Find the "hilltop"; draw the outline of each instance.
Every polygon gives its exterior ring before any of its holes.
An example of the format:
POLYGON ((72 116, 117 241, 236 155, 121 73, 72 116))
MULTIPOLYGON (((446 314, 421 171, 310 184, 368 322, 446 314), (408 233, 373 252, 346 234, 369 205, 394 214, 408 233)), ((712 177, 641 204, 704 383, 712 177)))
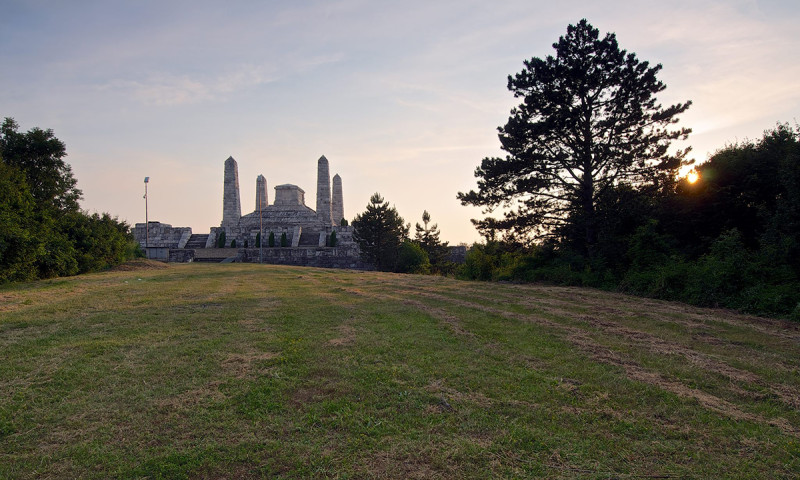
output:
POLYGON ((146 261, 136 268, 0 287, 0 478, 107 477, 191 478, 316 477, 358 478, 615 477, 733 477, 791 476, 800 472, 800 332, 794 323, 580 288, 459 281, 440 277, 244 264, 186 264, 155 268, 146 261))

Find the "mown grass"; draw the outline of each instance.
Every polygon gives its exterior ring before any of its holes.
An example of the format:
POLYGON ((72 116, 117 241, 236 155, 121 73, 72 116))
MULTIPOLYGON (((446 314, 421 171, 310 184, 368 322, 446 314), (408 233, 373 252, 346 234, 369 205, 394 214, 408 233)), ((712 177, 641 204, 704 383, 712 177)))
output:
POLYGON ((0 288, 0 478, 301 478, 536 478, 790 478, 800 474, 800 333, 796 324, 576 288, 470 283, 442 278, 273 266, 188 264, 156 269, 111 272, 0 288))

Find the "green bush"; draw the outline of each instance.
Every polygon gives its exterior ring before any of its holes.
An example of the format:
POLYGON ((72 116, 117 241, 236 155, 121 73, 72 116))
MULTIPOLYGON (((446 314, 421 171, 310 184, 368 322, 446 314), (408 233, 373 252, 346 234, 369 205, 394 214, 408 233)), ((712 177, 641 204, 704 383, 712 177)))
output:
POLYGON ((430 273, 430 264, 428 256, 421 246, 414 242, 406 240, 401 244, 398 256, 395 271, 401 273, 425 274, 430 273))
POLYGON ((268 247, 275 247, 275 237, 274 232, 270 232, 269 234, 268 241, 268 247))
POLYGON ((330 247, 336 247, 338 242, 337 238, 336 231, 332 231, 329 237, 329 239, 328 243, 330 247))
POLYGON ((280 246, 283 247, 288 247, 288 241, 287 237, 286 232, 283 232, 281 235, 280 242, 280 246))
POLYGON ((230 247, 232 248, 236 248, 236 239, 233 239, 231 242, 230 247))
POLYGON ((475 243, 468 251, 465 258, 465 262, 457 273, 458 278, 487 281, 492 280, 497 260, 487 251, 486 245, 475 243))
POLYGON ((226 245, 226 234, 224 230, 219 234, 217 241, 217 247, 220 248, 224 248, 226 245))

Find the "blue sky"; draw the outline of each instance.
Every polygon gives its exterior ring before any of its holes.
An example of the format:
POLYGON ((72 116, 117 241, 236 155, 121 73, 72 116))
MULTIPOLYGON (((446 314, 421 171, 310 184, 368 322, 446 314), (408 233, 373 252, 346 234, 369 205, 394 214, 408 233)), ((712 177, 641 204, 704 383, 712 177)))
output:
POLYGON ((479 209, 460 206, 455 193, 475 188, 473 172, 484 156, 502 155, 495 132, 516 102, 506 87, 506 77, 521 70, 523 59, 547 55, 568 24, 585 18, 602 32, 615 31, 621 47, 663 67, 660 77, 669 87, 660 97, 664 105, 692 99, 693 104, 680 123, 695 130, 687 142, 698 162, 729 142, 758 137, 777 122, 797 122, 800 109, 800 32, 800 3, 789 1, 491 1, 256 1, 238 2, 167 1, 0 1, 0 116, 14 117, 24 131, 35 126, 51 128, 65 144, 87 210, 112 213, 132 224, 144 221, 143 178, 149 175, 149 219, 192 228, 198 234, 221 222, 223 162, 230 155, 238 161, 243 213, 254 209, 256 176, 266 176, 271 200, 275 184, 295 183, 306 191, 306 204, 314 208, 317 158, 324 154, 343 179, 346 218, 363 211, 371 194, 379 191, 413 226, 426 208, 451 243, 479 240, 468 219, 481 215, 479 209))

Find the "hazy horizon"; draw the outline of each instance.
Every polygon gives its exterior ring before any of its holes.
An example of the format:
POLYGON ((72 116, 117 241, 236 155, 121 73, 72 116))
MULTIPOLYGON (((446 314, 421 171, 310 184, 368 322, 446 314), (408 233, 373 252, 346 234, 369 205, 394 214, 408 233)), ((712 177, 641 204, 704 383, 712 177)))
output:
POLYGON ((3 14, 0 20, 0 116, 15 118, 23 132, 33 127, 50 128, 64 144, 87 211, 107 212, 133 224, 145 221, 143 177, 148 176, 149 218, 205 234, 222 219, 223 162, 231 155, 238 163, 243 215, 254 208, 256 176, 265 175, 271 201, 275 185, 292 183, 306 190, 306 206, 316 206, 316 160, 323 154, 329 159, 331 177, 338 172, 343 182, 345 217, 351 220, 377 191, 413 226, 427 209, 450 243, 473 242, 480 238, 468 219, 482 216, 479 209, 460 206, 456 193, 476 188, 473 172, 483 157, 502 155, 496 131, 519 101, 506 88, 506 77, 521 70, 524 59, 547 56, 568 25, 585 18, 602 33, 614 31, 621 47, 651 63, 664 65, 659 77, 668 87, 659 98, 663 105, 690 100, 694 103, 678 124, 695 130, 687 142, 676 143, 677 148, 694 147, 690 157, 702 162, 717 149, 747 138, 755 139, 778 122, 796 123, 800 97, 800 64, 794 59, 800 46, 800 5, 787 1, 574 2, 551 3, 523 1, 369 2, 360 0, 287 2, 84 2, 52 3, 0 0, 3 14))

